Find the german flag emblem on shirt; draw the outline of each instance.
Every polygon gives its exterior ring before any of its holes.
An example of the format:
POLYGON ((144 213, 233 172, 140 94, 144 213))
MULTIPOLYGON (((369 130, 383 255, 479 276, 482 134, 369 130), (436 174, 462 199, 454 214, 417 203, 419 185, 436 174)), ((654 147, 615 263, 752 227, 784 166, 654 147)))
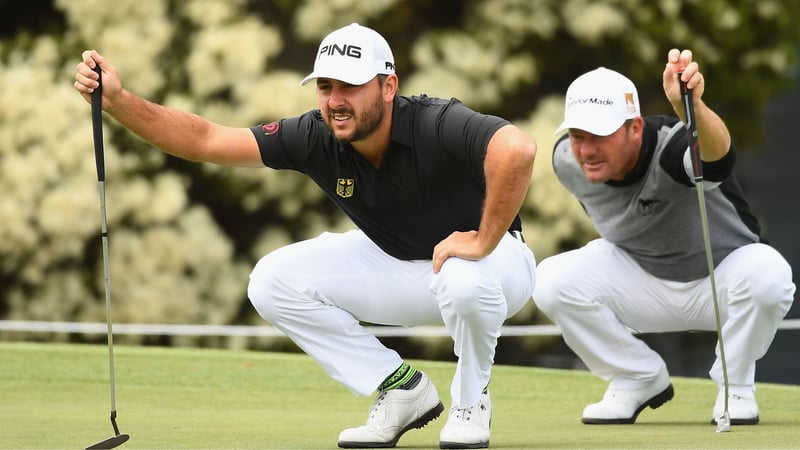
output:
POLYGON ((348 198, 352 196, 354 191, 354 179, 337 178, 336 194, 343 198, 348 198))

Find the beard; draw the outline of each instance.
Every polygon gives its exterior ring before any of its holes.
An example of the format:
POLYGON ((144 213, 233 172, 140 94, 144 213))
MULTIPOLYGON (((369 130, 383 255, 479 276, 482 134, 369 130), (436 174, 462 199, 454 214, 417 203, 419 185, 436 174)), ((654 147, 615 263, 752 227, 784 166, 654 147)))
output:
POLYGON ((341 143, 347 144, 359 141, 368 137, 376 130, 383 120, 385 112, 381 96, 379 95, 372 104, 367 107, 360 115, 356 116, 354 112, 350 108, 330 109, 328 115, 324 116, 324 121, 336 140, 341 143), (348 114, 356 121, 356 129, 352 131, 349 135, 337 135, 331 123, 335 114, 348 114))

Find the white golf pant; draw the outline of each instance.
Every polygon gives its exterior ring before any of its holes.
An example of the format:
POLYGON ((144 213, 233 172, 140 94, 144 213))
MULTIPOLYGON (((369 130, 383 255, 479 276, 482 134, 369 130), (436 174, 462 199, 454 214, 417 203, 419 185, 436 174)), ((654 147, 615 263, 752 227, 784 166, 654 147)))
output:
MULTIPOLYGON (((565 341, 595 375, 610 381, 613 388, 640 389, 666 368, 663 358, 630 332, 662 332, 696 330, 716 331, 716 321, 709 277, 689 282, 669 281, 657 278, 644 271, 619 247, 603 239, 596 239, 582 248, 544 259, 537 268, 538 278, 533 297, 537 306, 561 328, 565 341)), ((765 244, 751 244, 733 251, 714 270, 729 382, 732 393, 751 396, 754 389, 755 362, 766 354, 779 324, 791 306, 795 289, 790 266, 776 250, 765 244)), ((716 350, 717 357, 709 373, 720 388, 724 384, 718 344, 716 350)))
POLYGON ((535 278, 535 260, 532 252, 523 241, 507 233, 492 253, 479 261, 448 258, 439 273, 434 276, 431 260, 403 261, 387 255, 359 230, 344 233, 324 233, 316 238, 289 245, 268 254, 259 261, 251 273, 248 295, 258 313, 289 337, 333 378, 357 394, 370 395, 381 382, 401 365, 403 359, 363 328, 362 323, 409 326, 443 323, 452 337, 458 361, 451 388, 454 406, 468 407, 476 403, 489 380, 501 326, 507 318, 519 311, 531 299, 535 278))

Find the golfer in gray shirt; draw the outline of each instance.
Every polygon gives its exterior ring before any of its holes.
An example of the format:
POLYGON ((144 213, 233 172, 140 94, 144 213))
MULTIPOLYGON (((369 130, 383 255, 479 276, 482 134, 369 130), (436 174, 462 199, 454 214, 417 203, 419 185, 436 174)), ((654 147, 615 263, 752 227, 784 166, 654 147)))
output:
MULTIPOLYGON (((704 78, 690 50, 670 50, 663 74, 664 93, 679 118, 662 116, 642 117, 636 86, 622 74, 602 67, 579 76, 567 89, 564 121, 555 133, 569 130, 555 145, 552 164, 559 179, 580 202, 601 237, 583 247, 541 260, 533 298, 538 307, 561 328, 565 341, 594 374, 610 382, 602 400, 584 407, 582 422, 589 424, 633 423, 644 407, 656 408, 673 398, 674 392, 664 360, 631 331, 654 333, 693 330, 716 330, 716 319, 686 130, 678 75, 692 92, 702 162, 704 191, 729 382, 728 403, 731 424, 757 424, 760 417, 755 395, 755 364, 769 348, 778 326, 792 304, 795 288, 789 263, 761 238, 760 226, 748 206, 733 172, 736 152, 727 128, 719 116, 703 102, 704 78)), ((721 415, 726 404, 722 363, 717 345, 717 358, 708 372, 719 389, 712 411, 712 422, 721 415)))

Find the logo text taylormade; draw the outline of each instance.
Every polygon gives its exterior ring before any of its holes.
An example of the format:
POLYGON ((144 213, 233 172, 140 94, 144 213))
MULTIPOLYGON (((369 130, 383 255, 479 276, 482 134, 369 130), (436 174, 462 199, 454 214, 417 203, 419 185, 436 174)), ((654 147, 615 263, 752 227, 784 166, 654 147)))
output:
POLYGON ((569 98, 567 105, 569 107, 577 106, 575 105, 592 104, 602 106, 613 106, 615 102, 610 99, 602 99, 594 97, 588 98, 569 98))

